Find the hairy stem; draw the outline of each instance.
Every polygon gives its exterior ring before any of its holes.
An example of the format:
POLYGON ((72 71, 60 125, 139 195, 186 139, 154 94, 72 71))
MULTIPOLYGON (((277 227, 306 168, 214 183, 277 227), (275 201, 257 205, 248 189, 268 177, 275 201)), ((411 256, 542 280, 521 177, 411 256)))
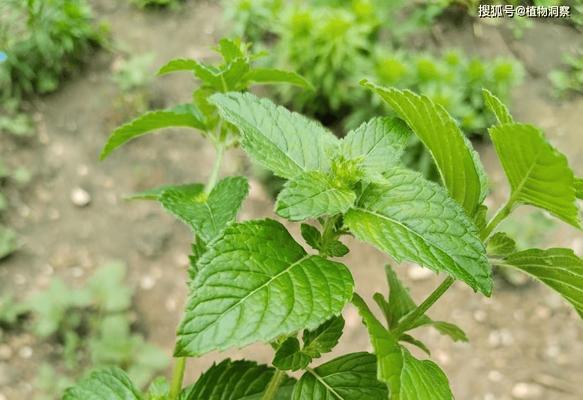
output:
POLYGON ((285 375, 284 371, 277 369, 275 373, 271 379, 268 386, 261 399, 262 400, 274 400, 277 393, 280 385, 284 379, 285 375))
POLYGON ((415 324, 442 295, 450 288, 455 281, 455 279, 448 276, 418 307, 409 314, 407 314, 401 322, 394 328, 393 332, 397 338, 403 333, 412 328, 415 324))
POLYGON ((480 237, 482 241, 486 241, 489 237, 498 224, 504 220, 511 212, 514 204, 514 201, 511 197, 506 204, 496 212, 494 216, 486 226, 480 233, 480 237))
POLYGON ((223 144, 219 143, 216 147, 216 155, 210 175, 205 190, 207 194, 211 192, 217 182, 221 164, 224 153, 225 148, 223 144))
POLYGON ((187 358, 181 357, 176 359, 172 377, 170 390, 169 395, 169 400, 178 400, 181 392, 187 358))

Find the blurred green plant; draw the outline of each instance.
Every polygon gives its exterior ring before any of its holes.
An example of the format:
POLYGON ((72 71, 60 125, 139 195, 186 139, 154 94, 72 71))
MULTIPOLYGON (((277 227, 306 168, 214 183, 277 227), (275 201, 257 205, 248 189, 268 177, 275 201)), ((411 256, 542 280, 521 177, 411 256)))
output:
POLYGON ((116 110, 122 110, 123 120, 149 110, 151 95, 149 86, 152 81, 152 66, 154 59, 154 53, 146 53, 139 55, 131 55, 121 59, 114 63, 112 79, 115 83, 119 90, 119 97, 116 101, 117 105, 116 110))
POLYGON ((132 3, 141 8, 170 7, 176 7, 182 1, 180 0, 130 0, 131 2, 132 3))
POLYGON ((583 94, 583 52, 576 54, 566 54, 563 58, 565 65, 563 69, 558 70, 554 70, 549 73, 549 78, 555 90, 556 95, 559 97, 563 97, 569 94, 583 94))
POLYGON ((5 61, 0 64, 0 100, 11 98, 19 99, 24 96, 32 94, 44 94, 55 90, 63 77, 75 71, 81 63, 85 61, 93 47, 103 42, 104 38, 103 31, 93 23, 90 7, 86 0, 3 0, 0 6, 0 48, 6 55, 5 61))
POLYGON ((142 387, 149 383, 155 373, 165 368, 168 363, 167 355, 157 347, 147 342, 144 337, 132 328, 131 303, 135 291, 124 283, 126 275, 126 266, 119 262, 112 262, 99 267, 82 288, 72 288, 56 277, 46 289, 33 295, 24 302, 17 302, 10 296, 0 297, 0 326, 8 329, 16 327, 28 314, 29 328, 34 335, 43 340, 47 340, 57 346, 60 362, 53 366, 41 365, 37 375, 37 386, 41 393, 39 399, 59 397, 64 389, 70 385, 72 379, 77 379, 83 376, 86 368, 117 366, 125 369, 136 383, 142 387))

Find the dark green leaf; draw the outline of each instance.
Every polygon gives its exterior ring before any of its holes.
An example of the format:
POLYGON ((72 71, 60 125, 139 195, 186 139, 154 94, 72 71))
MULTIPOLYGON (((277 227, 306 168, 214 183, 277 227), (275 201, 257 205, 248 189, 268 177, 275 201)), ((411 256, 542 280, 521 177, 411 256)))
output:
POLYGON ((319 358, 322 354, 330 352, 337 344, 342 334, 345 322, 342 316, 335 316, 321 325, 313 331, 305 330, 303 334, 303 340, 304 346, 303 351, 308 354, 313 358, 319 358))
POLYGON ((333 240, 324 245, 322 251, 322 255, 333 257, 342 257, 349 253, 349 248, 338 240, 333 240))
POLYGON ((218 237, 229 223, 234 221, 241 205, 248 192, 248 184, 245 177, 226 177, 215 186, 207 197, 203 193, 193 194, 187 191, 176 189, 166 189, 159 200, 165 208, 192 228, 195 233, 202 238, 204 242, 209 243, 218 237))
POLYGON ((314 329, 331 317, 339 314, 352 295, 353 283, 351 274, 344 265, 316 256, 308 255, 300 245, 295 242, 282 224, 272 220, 261 220, 232 225, 226 229, 222 238, 213 243, 198 263, 199 270, 192 284, 185 314, 179 328, 177 344, 175 352, 176 356, 197 356, 211 351, 244 346, 256 341, 269 342, 282 335, 289 335, 301 329, 314 329))
POLYGON ((579 210, 576 199, 575 188, 575 179, 566 157, 547 142, 542 132, 534 126, 524 124, 515 123, 494 126, 488 130, 511 187, 511 193, 510 204, 519 203, 529 204, 547 210, 558 218, 578 228, 581 228, 579 210))
POLYGON ((386 180, 381 184, 371 184, 364 190, 356 206, 348 211, 344 219, 345 224, 358 239, 371 243, 386 252, 398 261, 408 260, 439 272, 446 272, 456 278, 462 280, 475 290, 490 296, 492 287, 491 268, 487 260, 484 247, 478 236, 477 230, 461 207, 449 197, 443 188, 426 180, 419 173, 399 168, 393 168, 386 176, 386 180))
POLYGON ((309 246, 316 250, 319 250, 321 245, 321 234, 318 229, 313 226, 308 224, 302 223, 301 226, 301 234, 304 239, 309 246))
POLYGON ((205 124, 203 119, 199 112, 192 105, 186 104, 171 109, 148 112, 128 123, 117 128, 110 136, 100 155, 100 159, 105 159, 114 150, 129 141, 140 136, 151 133, 159 129, 174 127, 188 127, 201 130, 205 130, 205 124))
POLYGON ((417 308, 417 306, 411 297, 408 288, 404 286, 397 276, 395 272, 391 266, 387 264, 385 267, 385 271, 389 287, 388 306, 388 312, 390 316, 389 327, 392 328, 396 326, 402 317, 403 317, 412 311, 417 308))
POLYGON ((280 370, 288 370, 295 371, 306 368, 312 360, 312 357, 301 350, 299 340, 294 337, 288 337, 281 345, 278 349, 273 360, 273 365, 280 370))
POLYGON ((141 400, 142 396, 122 370, 117 368, 107 368, 93 372, 88 378, 86 378, 80 381, 74 386, 66 390, 62 400, 141 400))
POLYGON ((351 190, 335 184, 332 178, 322 172, 316 171, 309 171, 301 174, 286 183, 277 198, 276 207, 277 214, 292 221, 299 221, 321 217, 345 213, 354 202, 356 198, 356 194, 351 190))
POLYGON ((312 370, 307 371, 297 383, 292 396, 292 400, 315 400, 319 399, 334 400, 386 400, 388 396, 387 387, 376 379, 376 357, 370 353, 353 353, 342 356, 328 362, 312 370))
POLYGON ((548 250, 531 249, 515 253, 508 256, 502 261, 496 264, 506 267, 516 268, 526 273, 539 280, 560 294, 566 300, 572 304, 583 319, 583 260, 576 255, 571 249, 557 248, 546 249, 548 250))
MULTIPOLYGON (((214 365, 199 377, 196 383, 190 388, 186 392, 181 398, 184 400, 259 400, 267 387, 275 371, 275 369, 262 365, 258 365, 254 362, 244 360, 234 361, 228 359, 214 365)), ((286 377, 281 386, 275 400, 290 400, 284 394, 289 392, 289 387, 295 383, 293 379, 286 377)))
POLYGON ((424 144, 432 155, 439 170, 443 182, 453 199, 463 206, 469 215, 473 215, 486 196, 487 190, 486 175, 477 155, 454 120, 441 105, 433 103, 427 96, 420 96, 408 90, 403 91, 392 88, 384 88, 363 80, 363 85, 380 95, 407 123, 424 144))
POLYGON ((218 108, 223 118, 240 129, 242 136, 242 146, 251 158, 264 167, 272 171, 277 175, 289 179, 295 178, 303 172, 311 170, 329 171, 330 167, 330 155, 334 153, 338 140, 333 134, 316 122, 308 119, 300 114, 294 113, 265 99, 260 99, 250 93, 229 93, 227 94, 214 94, 210 99, 218 108))

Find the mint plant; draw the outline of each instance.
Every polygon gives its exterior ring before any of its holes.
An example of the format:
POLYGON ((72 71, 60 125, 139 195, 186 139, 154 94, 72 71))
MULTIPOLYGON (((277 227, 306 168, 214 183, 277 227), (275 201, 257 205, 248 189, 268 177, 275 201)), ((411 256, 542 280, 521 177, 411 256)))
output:
POLYGON ((410 91, 381 87, 364 80, 361 84, 387 102, 399 117, 376 117, 339 139, 317 122, 248 93, 241 93, 248 83, 248 68, 235 72, 231 66, 245 60, 229 41, 223 41, 220 50, 226 60, 222 67, 210 68, 191 60, 173 61, 161 70, 191 70, 204 81, 206 119, 195 103, 176 111, 149 114, 113 132, 101 156, 141 133, 166 126, 190 126, 198 129, 222 150, 226 143, 238 143, 251 159, 287 181, 276 202, 275 213, 289 221, 301 223, 301 232, 307 246, 298 243, 283 224, 271 218, 238 222, 235 216, 249 190, 246 177, 217 178, 221 150, 206 185, 195 183, 160 188, 138 194, 137 198, 155 199, 192 229, 194 237, 189 275, 189 294, 174 348, 175 368, 171 382, 158 379, 144 395, 121 369, 99 370, 66 391, 64 399, 186 399, 190 400, 229 399, 337 399, 448 400, 454 398, 446 375, 434 361, 412 356, 409 345, 430 351, 412 332, 415 328, 430 327, 458 342, 468 340, 462 329, 446 321, 432 320, 427 311, 457 280, 488 297, 493 292, 492 265, 519 270, 553 288, 583 316, 583 261, 569 249, 531 249, 517 252, 512 238, 496 228, 517 206, 525 204, 540 208, 569 224, 581 229, 577 199, 583 197, 583 180, 574 176, 565 156, 547 142, 539 128, 514 121, 504 104, 486 90, 483 99, 498 121, 489 131, 512 190, 508 202, 489 219, 484 200, 488 191, 487 177, 478 155, 451 116, 441 106, 410 91), (397 263, 407 260, 446 275, 442 283, 419 304, 415 302, 391 265, 385 265, 389 294, 375 293, 372 300, 379 306, 382 322, 371 310, 368 302, 356 293, 350 268, 339 260, 350 251, 341 239, 349 234, 387 253, 397 263), (214 351, 242 347, 255 342, 270 343, 274 350, 272 367, 245 360, 225 360, 212 366, 192 386, 182 387, 186 359, 214 351), (317 360, 332 350, 340 339, 344 325, 341 313, 350 301, 359 311, 374 351, 344 354, 325 363, 317 360), (401 159, 410 135, 416 135, 431 154, 439 171, 441 184, 426 180, 422 175, 403 166, 401 159), (208 130, 208 121, 216 121, 214 134, 208 130), (288 373, 300 370, 297 381, 288 373))

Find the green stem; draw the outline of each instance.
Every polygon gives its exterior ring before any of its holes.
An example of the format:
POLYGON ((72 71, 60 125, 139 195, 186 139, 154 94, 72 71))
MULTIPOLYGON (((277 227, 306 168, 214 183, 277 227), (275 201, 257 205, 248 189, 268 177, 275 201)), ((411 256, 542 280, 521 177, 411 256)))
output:
POLYGON ((187 358, 181 357, 176 359, 171 384, 169 395, 169 400, 178 400, 181 392, 187 358))
POLYGON ((396 337, 400 337, 401 334, 412 328, 415 324, 442 295, 450 288, 455 281, 455 279, 451 277, 447 277, 418 307, 409 314, 404 317, 404 319, 392 330, 396 337))
POLYGON ((267 388, 262 397, 261 400, 274 400, 277 394, 279 387, 283 380, 285 376, 284 371, 277 369, 270 381, 267 388))
POLYGON ((211 192, 217 182, 221 164, 224 153, 225 148, 223 144, 219 143, 216 147, 216 155, 211 172, 205 190, 207 194, 211 192))
POLYGON ((504 220, 511 212, 514 204, 514 199, 513 201, 512 196, 508 201, 503 207, 498 210, 494 216, 487 225, 480 233, 480 237, 482 241, 486 241, 489 237, 498 224, 504 220))

